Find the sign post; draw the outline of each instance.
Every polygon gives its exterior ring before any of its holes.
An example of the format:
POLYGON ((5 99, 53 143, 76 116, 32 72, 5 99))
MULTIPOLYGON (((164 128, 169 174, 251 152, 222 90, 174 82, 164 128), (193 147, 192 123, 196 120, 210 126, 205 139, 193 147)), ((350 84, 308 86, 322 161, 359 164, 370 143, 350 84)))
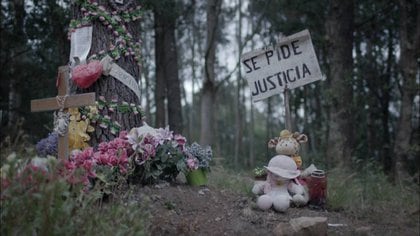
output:
POLYGON ((285 88, 284 92, 284 96, 285 114, 285 128, 290 131, 292 130, 292 125, 290 112, 290 108, 289 99, 290 93, 289 89, 285 88))
POLYGON ((63 66, 59 68, 59 74, 57 80, 58 96, 53 98, 47 98, 43 99, 31 100, 31 111, 36 112, 54 110, 59 110, 58 115, 59 122, 55 122, 54 126, 58 125, 62 127, 54 127, 54 129, 60 128, 62 130, 59 132, 58 145, 58 159, 65 160, 68 156, 68 125, 68 121, 65 120, 67 113, 67 108, 91 105, 95 105, 95 93, 91 93, 72 95, 68 95, 69 68, 67 66, 63 66))
POLYGON ((253 102, 257 102, 274 95, 284 93, 284 98, 286 114, 286 129, 291 130, 291 124, 289 104, 289 90, 314 82, 323 78, 312 43, 309 31, 304 30, 295 34, 283 38, 275 45, 256 50, 246 53, 241 56, 241 60, 244 70, 244 76, 247 80, 251 90, 251 94, 253 102))

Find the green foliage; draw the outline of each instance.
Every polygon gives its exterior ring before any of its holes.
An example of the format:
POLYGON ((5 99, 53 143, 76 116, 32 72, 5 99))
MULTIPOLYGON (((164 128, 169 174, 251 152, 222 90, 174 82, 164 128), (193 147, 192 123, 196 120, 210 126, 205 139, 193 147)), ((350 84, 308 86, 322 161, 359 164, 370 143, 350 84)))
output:
MULTIPOLYGON (((3 162, 3 166, 8 165, 8 170, 3 172, 1 195, 0 199, 1 235, 145 235, 145 223, 148 217, 140 203, 121 200, 116 200, 100 205, 103 194, 95 189, 88 192, 82 191, 81 187, 72 186, 65 180, 59 177, 56 171, 52 172, 41 171, 31 168, 23 168, 26 159, 10 158, 3 162)), ((49 168, 54 171, 58 167, 55 162, 51 162, 49 168)))
POLYGON ((150 161, 146 161, 144 164, 145 179, 145 183, 155 182, 159 179, 169 181, 173 181, 176 177, 178 175, 179 171, 178 167, 185 166, 184 161, 184 155, 179 148, 173 147, 171 142, 167 142, 160 145, 156 150, 156 156, 150 161))
POLYGON ((380 220, 384 210, 391 211, 397 214, 393 217, 399 217, 398 214, 404 214, 404 212, 409 212, 419 206, 419 186, 401 187, 403 186, 394 185, 388 181, 387 176, 378 168, 374 162, 367 162, 361 170, 354 172, 345 171, 341 169, 334 169, 328 173, 328 196, 327 200, 329 209, 334 210, 343 210, 347 212, 355 213, 358 217, 377 216, 380 220))

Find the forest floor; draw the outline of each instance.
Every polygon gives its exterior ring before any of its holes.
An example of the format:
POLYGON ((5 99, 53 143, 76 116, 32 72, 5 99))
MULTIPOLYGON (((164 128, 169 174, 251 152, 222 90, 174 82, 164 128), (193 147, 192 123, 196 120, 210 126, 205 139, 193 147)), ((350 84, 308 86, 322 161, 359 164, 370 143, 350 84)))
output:
POLYGON ((307 207, 301 208, 289 208, 286 213, 279 213, 272 210, 262 211, 255 207, 255 198, 249 194, 209 185, 205 187, 193 187, 186 184, 182 183, 166 183, 150 186, 146 186, 134 189, 128 200, 144 202, 145 209, 149 215, 148 230, 152 235, 274 235, 273 230, 281 222, 287 223, 291 219, 301 217, 326 217, 328 224, 328 235, 420 235, 419 211, 415 209, 411 212, 394 213, 399 209, 390 209, 362 216, 347 211, 312 210, 307 207))

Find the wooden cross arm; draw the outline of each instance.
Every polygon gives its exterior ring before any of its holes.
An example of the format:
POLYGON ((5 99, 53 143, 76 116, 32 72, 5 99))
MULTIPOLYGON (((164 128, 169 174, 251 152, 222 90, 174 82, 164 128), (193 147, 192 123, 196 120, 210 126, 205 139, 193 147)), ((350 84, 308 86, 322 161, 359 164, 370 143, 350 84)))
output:
MULTIPOLYGON (((84 94, 70 95, 66 97, 63 108, 77 107, 82 106, 95 105, 95 93, 86 93, 84 94)), ((31 100, 31 110, 32 112, 36 112, 52 110, 57 110, 61 108, 58 103, 57 98, 53 97, 55 98, 50 98, 31 100)))

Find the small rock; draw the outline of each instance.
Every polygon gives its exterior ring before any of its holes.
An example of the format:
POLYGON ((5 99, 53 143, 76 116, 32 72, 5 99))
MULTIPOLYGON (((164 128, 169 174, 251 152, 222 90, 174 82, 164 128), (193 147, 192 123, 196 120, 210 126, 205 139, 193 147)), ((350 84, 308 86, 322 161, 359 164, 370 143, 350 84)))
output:
POLYGON ((273 233, 278 236, 305 236, 310 235, 316 236, 327 235, 327 230, 328 226, 326 217, 301 217, 295 218, 290 220, 289 223, 281 223, 276 226, 273 233))
POLYGON ((296 233, 296 235, 314 235, 318 236, 323 235, 327 235, 327 231, 328 227, 327 222, 327 218, 325 217, 298 217, 300 218, 295 218, 290 220, 290 224, 296 233))
POLYGON ((167 182, 162 182, 164 183, 161 183, 154 185, 155 188, 160 189, 165 188, 170 186, 171 185, 167 182))
POLYGON ((214 220, 217 222, 222 220, 222 218, 220 217, 218 217, 214 220))
POLYGON ((200 195, 205 195, 205 194, 203 190, 199 190, 198 193, 200 195))
POLYGON ((283 223, 280 223, 275 227, 273 231, 274 235, 279 236, 292 236, 296 233, 292 227, 289 223, 281 222, 283 223))

